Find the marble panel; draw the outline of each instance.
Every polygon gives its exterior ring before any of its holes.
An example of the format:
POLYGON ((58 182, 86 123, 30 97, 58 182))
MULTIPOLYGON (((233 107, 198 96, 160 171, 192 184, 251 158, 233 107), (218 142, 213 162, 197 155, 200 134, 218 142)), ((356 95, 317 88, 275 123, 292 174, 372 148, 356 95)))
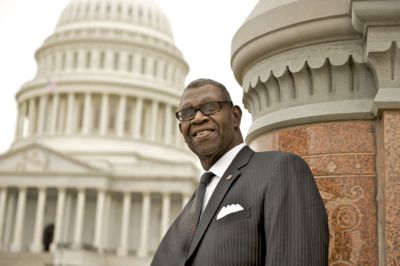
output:
POLYGON ((250 144, 252 148, 258 151, 265 150, 282 150, 292 152, 301 155, 335 154, 360 152, 359 153, 375 153, 375 126, 373 121, 343 121, 341 122, 329 122, 310 124, 281 129, 261 134, 255 138, 250 144))
POLYGON ((316 178, 318 186, 328 212, 330 236, 329 254, 329 265, 342 266, 354 265, 373 266, 378 265, 378 251, 377 222, 376 218, 377 214, 375 197, 376 193, 376 177, 370 177, 351 176, 341 177, 332 177, 326 178, 316 178))
POLYGON ((384 111, 383 116, 383 132, 384 154, 384 176, 383 180, 384 186, 384 214, 383 221, 385 221, 384 225, 386 244, 386 265, 400 265, 400 199, 399 195, 400 189, 400 111, 384 111))

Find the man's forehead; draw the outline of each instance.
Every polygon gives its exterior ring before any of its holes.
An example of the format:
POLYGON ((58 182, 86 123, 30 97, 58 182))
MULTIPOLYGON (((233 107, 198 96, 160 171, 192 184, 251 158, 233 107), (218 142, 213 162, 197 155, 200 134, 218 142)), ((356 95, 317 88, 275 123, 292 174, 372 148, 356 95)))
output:
POLYGON ((221 100, 221 96, 222 96, 221 92, 219 88, 212 85, 207 85, 200 87, 196 88, 192 88, 186 89, 183 93, 181 97, 180 105, 183 106, 188 106, 200 104, 209 101, 221 100))

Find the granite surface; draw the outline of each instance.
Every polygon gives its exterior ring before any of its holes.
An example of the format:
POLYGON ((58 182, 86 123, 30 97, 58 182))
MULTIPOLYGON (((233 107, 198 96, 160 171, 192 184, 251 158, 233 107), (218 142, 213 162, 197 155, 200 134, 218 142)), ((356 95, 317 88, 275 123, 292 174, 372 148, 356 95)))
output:
POLYGON ((400 194, 399 196, 400 188, 400 111, 384 111, 383 116, 383 128, 384 158, 383 162, 384 174, 384 220, 384 227, 386 243, 385 242, 386 252, 386 265, 400 265, 400 194))
MULTIPOLYGON (((376 199, 377 191, 376 148, 376 126, 374 121, 346 121, 342 122, 331 122, 310 124, 277 130, 262 134, 255 138, 249 145, 256 151, 269 150, 282 150, 295 153, 301 156, 306 160, 314 174, 318 186, 328 212, 330 232, 330 265, 378 265, 378 257, 377 206, 376 199)), ((400 206, 399 200, 395 202, 400 206)), ((386 209, 389 213, 393 210, 386 209)))

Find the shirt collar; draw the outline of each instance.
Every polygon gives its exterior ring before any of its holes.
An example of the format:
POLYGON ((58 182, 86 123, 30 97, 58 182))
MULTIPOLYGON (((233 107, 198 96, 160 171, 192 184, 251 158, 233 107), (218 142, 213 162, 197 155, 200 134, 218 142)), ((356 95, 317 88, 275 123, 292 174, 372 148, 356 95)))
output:
MULTIPOLYGON (((218 160, 207 172, 211 172, 215 174, 216 176, 221 177, 222 177, 225 172, 235 157, 241 149, 245 146, 247 146, 243 143, 240 144, 234 147, 226 153, 220 158, 218 160)), ((203 173, 205 172, 207 171, 203 171, 203 173)))

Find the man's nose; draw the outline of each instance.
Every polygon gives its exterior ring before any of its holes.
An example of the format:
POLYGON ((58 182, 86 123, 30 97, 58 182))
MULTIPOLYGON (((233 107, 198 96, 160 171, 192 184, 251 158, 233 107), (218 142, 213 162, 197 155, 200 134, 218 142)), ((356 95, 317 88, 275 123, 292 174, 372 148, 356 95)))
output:
POLYGON ((208 116, 203 114, 200 110, 197 110, 197 111, 194 117, 191 121, 191 122, 196 124, 204 122, 206 120, 208 120, 208 116))

